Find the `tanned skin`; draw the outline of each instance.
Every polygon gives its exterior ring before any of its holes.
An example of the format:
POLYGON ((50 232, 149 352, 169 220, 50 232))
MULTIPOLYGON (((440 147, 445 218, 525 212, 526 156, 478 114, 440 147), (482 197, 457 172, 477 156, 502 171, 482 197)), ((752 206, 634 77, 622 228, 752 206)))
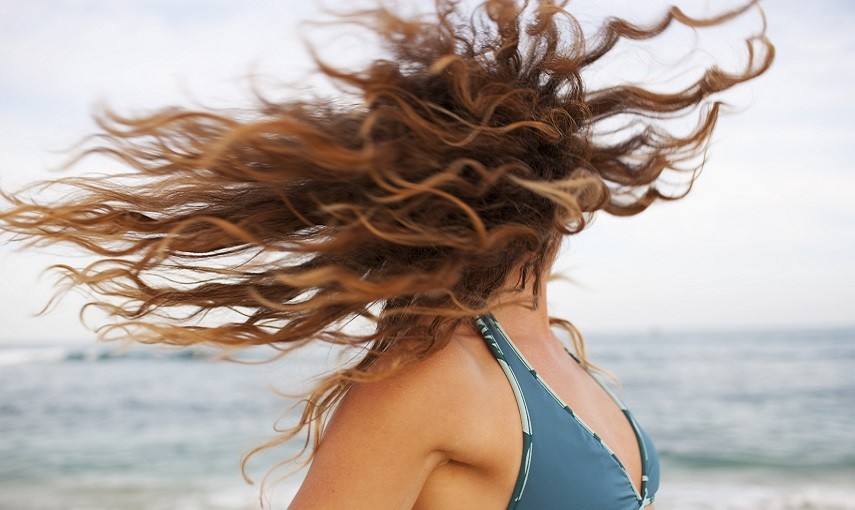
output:
MULTIPOLYGON (((446 347, 382 381, 355 385, 347 394, 329 422, 308 474, 288 509, 299 510, 380 509, 446 510, 454 508, 506 509, 519 471, 522 448, 522 433, 519 412, 509 382, 473 324, 460 328, 446 347)), ((549 325, 545 289, 540 293, 539 306, 533 310, 518 304, 499 303, 491 311, 530 363, 556 392, 612 448, 627 469, 636 489, 641 485, 641 462, 639 446, 629 423, 614 401, 580 365, 569 356, 549 325)), ((524 291, 530 295, 534 291, 530 284, 524 291)))

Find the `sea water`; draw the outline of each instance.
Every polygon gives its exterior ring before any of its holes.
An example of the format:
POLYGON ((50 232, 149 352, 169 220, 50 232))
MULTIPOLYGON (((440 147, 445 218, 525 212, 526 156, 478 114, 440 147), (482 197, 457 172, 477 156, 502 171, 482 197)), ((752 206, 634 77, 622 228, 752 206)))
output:
MULTIPOLYGON (((240 475, 240 454, 275 436, 274 421, 282 428, 296 420, 295 401, 276 394, 273 389, 297 390, 337 362, 330 353, 319 349, 301 352, 272 363, 249 365, 212 360, 210 351, 140 347, 124 350, 106 344, 68 343, 53 345, 0 345, 0 509, 259 509, 258 481, 273 464, 299 450, 302 438, 258 456, 249 463, 248 474, 257 484, 249 486, 240 475)), ((585 336, 590 359, 620 377, 622 397, 654 441, 662 461, 662 482, 656 498, 657 510, 744 509, 782 510, 855 509, 855 329, 771 331, 667 332, 585 336)), ((284 508, 299 486, 302 471, 267 490, 268 508, 284 508)), ((261 359, 253 352, 248 360, 261 359)))

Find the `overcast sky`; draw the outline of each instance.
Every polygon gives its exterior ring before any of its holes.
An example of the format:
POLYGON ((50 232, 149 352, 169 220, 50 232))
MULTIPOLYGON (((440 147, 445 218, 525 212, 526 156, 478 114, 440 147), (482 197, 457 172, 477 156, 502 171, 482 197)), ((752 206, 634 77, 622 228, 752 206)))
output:
MULTIPOLYGON (((768 74, 723 96, 739 112, 721 117, 703 173, 688 197, 678 202, 657 204, 638 216, 618 219, 601 212, 586 231, 569 239, 559 263, 578 284, 557 283, 548 288, 552 313, 573 321, 582 332, 855 326, 855 148, 855 34, 855 7, 848 0, 765 1, 770 36, 779 54, 768 74)), ((0 183, 7 190, 49 175, 45 169, 64 161, 58 152, 96 129, 88 113, 99 99, 125 113, 169 105, 188 105, 192 99, 219 106, 239 105, 249 90, 243 77, 252 68, 271 84, 277 78, 296 78, 308 64, 294 31, 299 20, 313 17, 313 3, 300 0, 254 1, 15 1, 0 1, 0 183)), ((12 245, 0 245, 0 342, 94 338, 77 317, 84 298, 71 293, 45 317, 32 318, 52 294, 51 277, 38 275, 46 265, 70 259, 68 253, 56 248, 14 253, 12 245)), ((760 25, 755 12, 726 29, 700 31, 695 38, 677 26, 662 39, 621 53, 617 64, 598 73, 598 79, 632 79, 652 61, 668 63, 698 42, 697 62, 718 61, 731 70, 746 58, 742 39, 760 25)), ((613 12, 640 21, 654 19, 665 3, 657 1, 590 1, 569 2, 573 11, 586 23, 613 12)), ((375 56, 369 40, 342 36, 329 42, 322 53, 338 64, 375 56)), ((703 14, 708 3, 720 10, 739 2, 676 2, 690 14, 703 14)), ((428 8, 432 0, 401 0, 400 4, 428 8)), ((74 169, 77 173, 100 170, 91 162, 74 169)))

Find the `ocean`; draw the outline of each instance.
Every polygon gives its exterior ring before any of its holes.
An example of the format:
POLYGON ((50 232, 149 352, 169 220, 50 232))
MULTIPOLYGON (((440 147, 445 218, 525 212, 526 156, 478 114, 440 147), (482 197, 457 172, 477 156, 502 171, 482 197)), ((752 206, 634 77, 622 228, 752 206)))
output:
MULTIPOLYGON (((94 342, 47 345, 0 345, 0 510, 108 509, 259 509, 259 486, 244 483, 239 468, 241 454, 275 435, 274 422, 281 417, 280 427, 293 420, 292 402, 271 389, 292 389, 334 363, 334 356, 317 348, 272 363, 247 365, 212 360, 209 352, 140 346, 125 350, 94 342)), ((756 510, 855 509, 855 329, 691 332, 662 331, 633 334, 586 334, 589 358, 618 376, 623 385, 621 396, 654 441, 662 461, 662 480, 656 499, 656 510, 756 510)), ((251 460, 248 474, 257 482, 273 464, 300 448, 296 441, 251 460)), ((300 471, 267 493, 271 508, 284 508, 300 484, 300 471)))

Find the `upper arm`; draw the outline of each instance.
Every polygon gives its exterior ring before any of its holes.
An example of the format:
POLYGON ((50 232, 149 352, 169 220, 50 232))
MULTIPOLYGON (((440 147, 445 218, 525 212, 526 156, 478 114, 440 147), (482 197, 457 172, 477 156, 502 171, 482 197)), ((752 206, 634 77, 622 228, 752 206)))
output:
POLYGON ((412 364, 390 377, 378 382, 357 384, 350 389, 329 421, 306 478, 289 508, 294 510, 301 509, 349 508, 384 509, 412 508, 427 478, 436 467, 449 460, 449 452, 461 436, 455 433, 454 426, 466 422, 464 401, 471 372, 453 343, 426 359, 412 364))

